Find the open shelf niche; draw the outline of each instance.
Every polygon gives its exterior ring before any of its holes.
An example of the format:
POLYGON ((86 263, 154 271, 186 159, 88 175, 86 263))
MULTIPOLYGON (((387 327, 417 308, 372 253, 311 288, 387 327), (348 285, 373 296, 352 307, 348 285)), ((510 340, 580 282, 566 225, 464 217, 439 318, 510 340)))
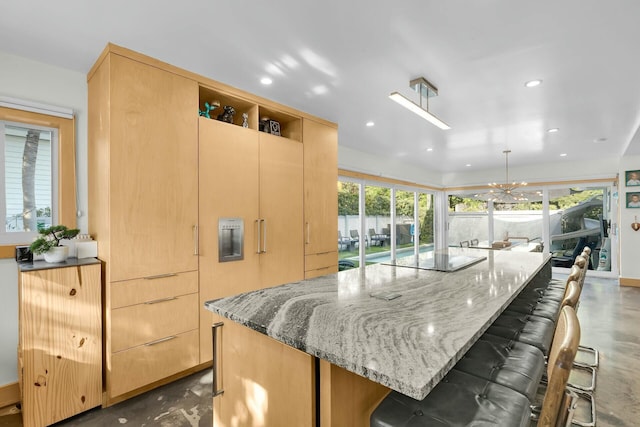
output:
POLYGON ((216 121, 218 117, 224 110, 224 106, 232 106, 235 110, 235 114, 233 118, 233 125, 242 126, 243 120, 243 113, 248 114, 248 129, 260 130, 260 120, 266 119, 278 122, 280 130, 280 136, 301 142, 302 140, 302 121, 301 117, 293 115, 271 108, 266 107, 246 99, 235 96, 204 86, 200 86, 199 91, 199 110, 205 111, 205 102, 211 104, 217 101, 221 106, 210 112, 210 118, 216 121))

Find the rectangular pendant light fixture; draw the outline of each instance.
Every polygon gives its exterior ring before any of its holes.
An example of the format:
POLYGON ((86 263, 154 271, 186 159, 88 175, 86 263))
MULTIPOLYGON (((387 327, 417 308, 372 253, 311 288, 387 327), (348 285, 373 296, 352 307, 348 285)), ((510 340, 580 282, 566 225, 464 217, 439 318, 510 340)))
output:
POLYGON ((420 104, 417 104, 398 92, 392 92, 389 96, 389 98, 433 124, 443 130, 452 129, 444 122, 428 111, 428 98, 430 97, 437 96, 437 89, 424 78, 420 77, 411 81, 410 86, 419 94, 420 104), (427 99, 427 107, 423 109, 422 102, 423 97, 427 99))

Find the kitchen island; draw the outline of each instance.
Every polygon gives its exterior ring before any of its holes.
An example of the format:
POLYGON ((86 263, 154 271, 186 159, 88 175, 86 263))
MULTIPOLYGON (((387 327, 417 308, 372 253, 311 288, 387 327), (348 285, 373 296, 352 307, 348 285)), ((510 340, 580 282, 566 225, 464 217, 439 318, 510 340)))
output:
MULTIPOLYGON (((311 420, 308 425, 316 425, 318 414, 321 426, 338 425, 364 425, 373 407, 391 389, 418 399, 423 399, 527 284, 533 280, 549 280, 551 273, 548 254, 476 250, 451 248, 448 254, 487 258, 456 272, 443 272, 418 268, 422 263, 410 257, 401 260, 400 265, 374 265, 207 302, 205 306, 213 312, 242 326, 233 325, 235 335, 249 329, 255 336, 246 339, 248 344, 266 334, 301 360, 301 369, 287 387, 302 381, 304 391, 295 391, 294 395, 308 401, 311 420), (351 412, 349 420, 341 417, 344 412, 351 412)), ((217 369, 222 388, 232 387, 234 381, 251 381, 246 372, 240 376, 224 367, 233 358, 224 347, 236 338, 224 333, 228 340, 221 343, 217 369)), ((275 411, 282 388, 274 395, 262 380, 259 385, 266 393, 268 412, 275 411)), ((273 355, 259 371, 271 369, 274 359, 273 355)), ((282 378, 288 371, 286 361, 277 377, 282 378)), ((231 406, 242 407, 241 397, 231 406)), ((235 351, 234 362, 244 353, 235 351)), ((422 261, 434 255, 422 254, 422 261)), ((233 324, 227 321, 223 329, 233 324)), ((253 352, 249 344, 245 351, 253 352)), ((249 413, 251 405, 244 405, 249 413)), ((214 413, 217 405, 214 397, 214 413)))

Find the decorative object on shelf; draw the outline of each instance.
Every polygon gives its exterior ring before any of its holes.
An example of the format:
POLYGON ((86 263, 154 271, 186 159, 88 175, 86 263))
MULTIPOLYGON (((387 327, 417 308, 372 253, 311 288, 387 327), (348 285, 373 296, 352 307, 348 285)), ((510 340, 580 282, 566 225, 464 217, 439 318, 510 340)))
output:
POLYGON ((220 105, 219 101, 212 101, 211 105, 207 102, 205 102, 205 110, 199 110, 199 115, 207 118, 211 118, 211 112, 213 111, 220 106, 220 105))
POLYGON ((280 127, 280 123, 276 121, 270 119, 269 124, 270 133, 277 136, 281 136, 280 127))
POLYGON ((28 246, 16 246, 16 262, 21 263, 32 263, 33 261, 33 253, 30 251, 28 246))
POLYGON ((637 216, 634 216, 634 221, 631 225, 632 229, 635 231, 636 231, 640 230, 640 224, 637 219, 637 216))
POLYGON ((40 237, 33 241, 28 249, 34 254, 43 254, 46 261, 52 263, 64 262, 68 255, 69 247, 60 245, 61 240, 66 239, 73 239, 79 233, 80 229, 69 229, 63 225, 50 226, 52 227, 44 228, 39 230, 40 237))
POLYGON ((626 186, 640 186, 640 170, 632 170, 630 171, 626 171, 625 174, 625 180, 626 186))
POLYGON ((235 112, 236 114, 235 108, 231 106, 227 105, 226 104, 223 108, 223 112, 222 113, 218 115, 217 119, 224 122, 229 123, 233 123, 235 112))
POLYGON ((398 92, 392 92, 389 96, 389 98, 438 127, 443 130, 447 130, 451 127, 438 118, 429 111, 429 98, 438 96, 438 89, 423 77, 419 77, 410 81, 410 86, 419 96, 419 105, 398 92), (423 108, 423 99, 426 99, 426 104, 423 108))
POLYGON ((626 207, 629 208, 640 208, 640 192, 627 192, 626 195, 626 203, 627 201, 626 207))
POLYGON ((243 128, 247 128, 249 127, 248 120, 248 115, 247 113, 243 113, 242 116, 243 120, 242 125, 243 128))
POLYGON ((270 119, 267 117, 263 117, 260 119, 259 126, 259 131, 265 132, 266 133, 270 133, 270 119))
POLYGON ((508 156, 511 150, 504 150, 506 170, 506 179, 504 183, 490 183, 487 185, 491 188, 488 193, 473 195, 478 199, 500 203, 511 204, 536 200, 541 200, 542 194, 538 191, 533 191, 528 193, 521 190, 520 187, 524 187, 528 184, 523 181, 519 183, 514 182, 509 182, 509 171, 508 156))

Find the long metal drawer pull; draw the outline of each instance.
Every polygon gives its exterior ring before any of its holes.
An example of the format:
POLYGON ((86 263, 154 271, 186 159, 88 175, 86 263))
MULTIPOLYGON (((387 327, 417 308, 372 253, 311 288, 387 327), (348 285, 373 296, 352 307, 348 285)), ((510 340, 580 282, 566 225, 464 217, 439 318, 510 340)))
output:
POLYGON ((170 336, 163 338, 150 342, 143 344, 146 346, 152 346, 158 344, 175 339, 178 337, 176 336, 170 336))
POLYGON ((164 274, 152 276, 147 276, 142 279, 146 280, 150 280, 164 278, 172 277, 178 275, 175 273, 167 273, 169 274, 164 274))
POLYGON ((145 304, 149 305, 154 304, 166 302, 179 299, 176 297, 169 297, 167 298, 159 299, 145 302, 145 304))
POLYGON ((223 394, 225 390, 217 388, 217 348, 217 329, 223 326, 225 322, 217 322, 212 325, 212 380, 212 396, 214 397, 223 394))

